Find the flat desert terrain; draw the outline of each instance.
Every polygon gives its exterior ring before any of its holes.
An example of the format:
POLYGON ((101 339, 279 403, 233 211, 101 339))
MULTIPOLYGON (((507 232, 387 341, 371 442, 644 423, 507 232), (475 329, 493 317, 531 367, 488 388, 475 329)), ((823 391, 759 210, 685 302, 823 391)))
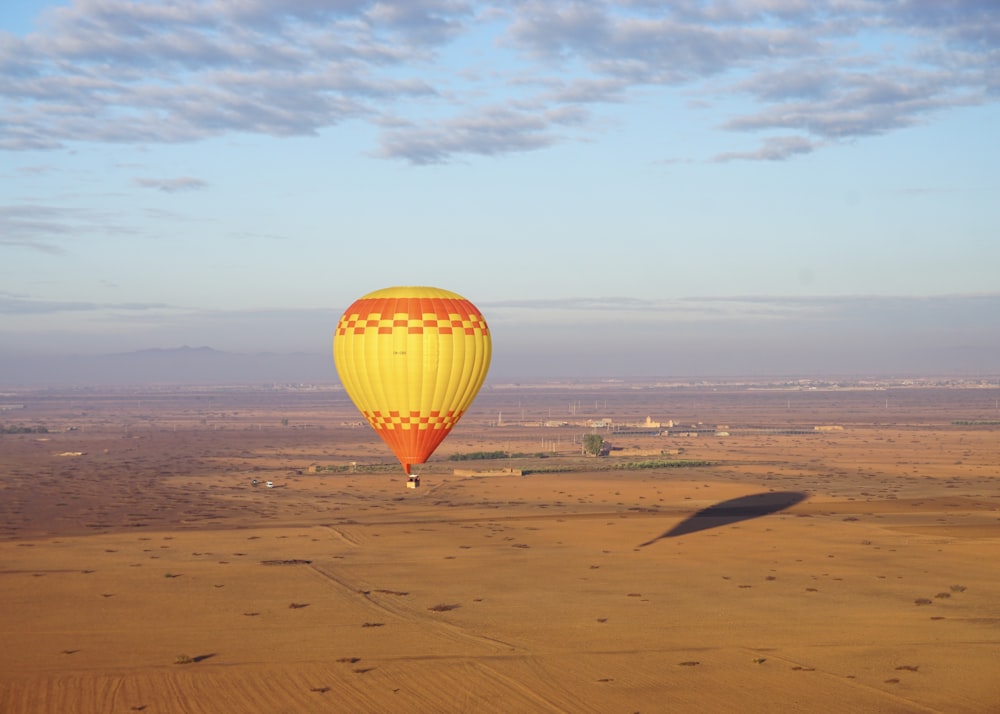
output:
POLYGON ((1000 388, 987 382, 911 382, 840 384, 556 383, 489 385, 422 472, 423 486, 410 490, 393 458, 337 387, 171 388, 5 391, 0 399, 0 500, 0 709, 4 714, 289 712, 1000 712, 1000 388), (597 430, 615 448, 605 457, 582 456, 582 437, 597 430))

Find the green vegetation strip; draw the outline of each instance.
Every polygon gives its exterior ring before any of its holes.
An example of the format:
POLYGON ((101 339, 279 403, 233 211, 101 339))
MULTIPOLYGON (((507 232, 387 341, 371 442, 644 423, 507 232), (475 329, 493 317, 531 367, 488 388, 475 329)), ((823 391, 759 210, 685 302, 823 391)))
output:
POLYGON ((612 464, 611 469, 647 469, 670 468, 701 467, 712 465, 712 462, 701 460, 648 460, 639 462, 629 462, 618 464, 612 464))
POLYGON ((503 451, 490 451, 488 452, 456 453, 448 457, 448 461, 486 460, 500 459, 509 457, 507 453, 503 451))
POLYGON ((34 433, 45 434, 49 433, 47 427, 9 426, 0 426, 0 434, 27 434, 34 433))
MULTIPOLYGON (((521 475, 552 473, 565 473, 589 471, 630 470, 706 467, 713 465, 712 461, 676 459, 654 459, 642 461, 618 462, 610 458, 601 458, 587 457, 581 461, 571 464, 536 466, 520 466, 521 475)), ((375 464, 363 465, 329 465, 313 467, 316 473, 355 473, 362 474, 395 472, 399 470, 398 464, 375 464)), ((528 458, 547 459, 551 456, 547 454, 513 454, 509 456, 504 452, 475 452, 471 454, 458 454, 450 456, 447 460, 452 461, 524 459, 528 458), (499 456, 487 456, 487 454, 499 454, 499 456)), ((433 471, 432 464, 427 466, 433 471)))
POLYGON ((311 468, 317 473, 381 473, 400 472, 400 465, 396 463, 382 463, 380 464, 333 465, 318 465, 311 468))

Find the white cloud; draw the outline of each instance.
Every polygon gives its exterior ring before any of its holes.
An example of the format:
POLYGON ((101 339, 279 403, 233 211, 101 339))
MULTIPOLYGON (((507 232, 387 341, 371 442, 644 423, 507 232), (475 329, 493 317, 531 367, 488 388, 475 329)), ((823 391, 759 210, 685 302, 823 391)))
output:
POLYGON ((355 118, 383 127, 376 155, 421 164, 542 149, 574 138, 581 121, 608 131, 594 105, 628 101, 640 92, 694 89, 707 102, 739 97, 751 102, 749 109, 730 112, 722 128, 736 132, 797 131, 798 141, 765 137, 758 148, 729 154, 729 158, 781 160, 843 140, 888 132, 920 122, 949 107, 996 101, 1000 91, 1000 8, 991 0, 940 3, 922 2, 759 0, 752 2, 659 2, 640 0, 528 0, 512 3, 474 3, 455 0, 296 0, 288 2, 217 0, 78 0, 44 14, 41 33, 0 36, 0 149, 52 149, 70 142, 181 142, 243 131, 278 136, 313 134, 355 118), (486 27, 492 33, 498 61, 491 72, 480 72, 483 56, 466 59, 445 49, 486 27))
POLYGON ((539 149, 554 144, 559 140, 557 132, 559 128, 578 124, 585 120, 585 112, 579 109, 557 108, 547 112, 537 113, 497 106, 482 109, 472 114, 441 122, 431 127, 411 127, 391 129, 382 135, 380 154, 385 157, 404 158, 414 164, 446 163, 463 154, 491 155, 539 149))
POLYGON ((111 310, 130 312, 167 309, 171 306, 160 303, 98 303, 87 301, 58 301, 34 299, 26 296, 0 292, 0 314, 15 315, 31 315, 35 316, 68 313, 93 313, 111 310))
POLYGON ((16 204, 12 205, 0 205, 0 246, 23 248, 50 254, 66 254, 66 242, 72 240, 82 233, 98 230, 106 234, 126 234, 134 232, 129 228, 122 225, 115 219, 98 211, 64 208, 33 204, 16 204))
POLYGON ((150 188, 169 193, 174 193, 184 191, 200 190, 206 188, 208 184, 204 181, 193 177, 179 177, 168 179, 140 178, 134 179, 134 183, 139 186, 145 188, 150 188))
POLYGON ((811 153, 822 144, 800 136, 766 137, 758 149, 748 152, 728 152, 717 155, 713 160, 719 162, 724 162, 736 160, 759 160, 780 161, 795 155, 811 153))

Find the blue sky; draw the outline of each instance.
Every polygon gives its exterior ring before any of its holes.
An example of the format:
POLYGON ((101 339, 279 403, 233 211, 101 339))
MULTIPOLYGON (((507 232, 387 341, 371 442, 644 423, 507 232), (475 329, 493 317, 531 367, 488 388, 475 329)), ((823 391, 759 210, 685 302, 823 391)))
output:
POLYGON ((1000 374, 1000 7, 992 0, 660 2, 645 1, 287 0, 69 0, 59 3, 6 0, 0 10, 0 355, 98 354, 193 344, 240 352, 327 352, 339 312, 362 294, 393 284, 432 284, 462 293, 484 310, 497 342, 493 369, 501 375, 601 376, 850 373, 1000 374))

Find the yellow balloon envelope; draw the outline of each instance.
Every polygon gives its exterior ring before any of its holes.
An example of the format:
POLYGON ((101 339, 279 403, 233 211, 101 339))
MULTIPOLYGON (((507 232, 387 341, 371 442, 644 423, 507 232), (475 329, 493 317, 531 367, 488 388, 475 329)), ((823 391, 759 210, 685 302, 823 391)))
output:
POLYGON ((354 302, 340 319, 332 344, 337 373, 348 395, 372 427, 396 455, 408 475, 412 465, 425 462, 467 410, 484 381, 490 364, 492 346, 488 327, 480 311, 468 299, 447 290, 430 287, 391 287, 367 294, 354 302))

